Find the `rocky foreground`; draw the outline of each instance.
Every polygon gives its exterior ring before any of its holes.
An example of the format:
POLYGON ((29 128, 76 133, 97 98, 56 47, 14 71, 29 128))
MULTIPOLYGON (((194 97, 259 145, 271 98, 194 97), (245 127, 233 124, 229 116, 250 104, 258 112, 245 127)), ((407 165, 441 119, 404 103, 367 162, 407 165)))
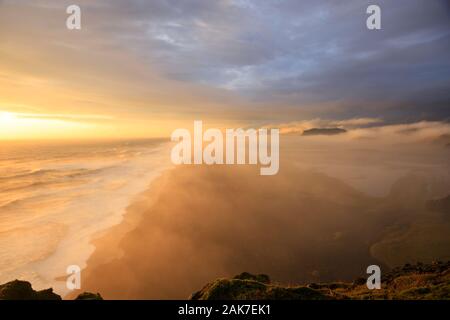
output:
MULTIPOLYGON (((396 268, 382 276, 382 288, 378 290, 369 290, 366 285, 366 278, 360 278, 350 283, 341 282, 323 283, 312 283, 295 286, 285 286, 271 282, 269 276, 263 274, 255 275, 245 272, 230 279, 218 279, 208 284, 189 298, 193 300, 254 300, 259 299, 266 300, 302 300, 379 299, 418 300, 450 300, 450 261, 448 262, 437 262, 430 264, 419 263, 415 265, 407 264, 400 268, 396 268)), ((0 285, 0 300, 61 300, 60 296, 54 293, 52 288, 39 291, 33 290, 31 284, 25 281, 16 280, 0 285)), ((100 294, 86 292, 77 296, 76 300, 103 300, 100 294)))
MULTIPOLYGON (((53 289, 51 288, 39 291, 32 290, 32 285, 26 281, 15 280, 10 282, 0 285, 0 300, 62 300, 61 296, 53 292, 53 289)), ((77 296, 76 300, 103 300, 100 294, 96 294, 85 292, 77 296)))
POLYGON ((190 297, 194 300, 246 300, 261 299, 278 300, 282 299, 297 300, 305 300, 374 299, 421 300, 433 300, 450 299, 450 262, 437 262, 432 264, 426 264, 406 265, 401 268, 396 268, 382 276, 382 288, 378 290, 369 290, 366 285, 366 279, 360 278, 351 283, 338 282, 326 283, 313 283, 296 286, 284 286, 272 283, 267 275, 254 275, 247 273, 243 273, 231 279, 219 279, 208 284, 190 297))

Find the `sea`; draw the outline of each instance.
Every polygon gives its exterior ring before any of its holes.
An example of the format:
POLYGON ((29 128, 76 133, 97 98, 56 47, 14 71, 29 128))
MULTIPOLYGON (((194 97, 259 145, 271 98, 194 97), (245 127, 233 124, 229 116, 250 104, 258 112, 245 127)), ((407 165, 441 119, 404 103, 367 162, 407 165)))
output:
POLYGON ((148 189, 152 181, 171 166, 169 141, 156 139, 147 140, 78 142, 0 142, 0 284, 16 279, 21 279, 31 282, 35 290, 53 287, 56 292, 63 295, 67 292, 66 283, 59 278, 66 276, 67 266, 76 265, 84 269, 87 260, 95 249, 91 242, 95 235, 121 222, 128 206, 136 196, 148 189))

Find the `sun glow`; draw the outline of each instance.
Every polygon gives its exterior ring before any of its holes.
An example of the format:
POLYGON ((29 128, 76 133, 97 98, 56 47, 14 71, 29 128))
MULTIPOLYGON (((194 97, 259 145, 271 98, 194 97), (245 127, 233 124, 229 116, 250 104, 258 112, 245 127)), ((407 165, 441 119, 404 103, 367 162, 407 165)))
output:
POLYGON ((45 139, 49 138, 53 139, 62 138, 67 138, 74 135, 79 136, 91 128, 93 124, 82 123, 84 122, 67 121, 56 118, 40 118, 37 116, 26 114, 20 114, 4 111, 0 111, 0 140, 21 139, 45 139))
POLYGON ((10 124, 14 122, 17 118, 14 113, 8 112, 0 112, 0 125, 3 124, 10 124))

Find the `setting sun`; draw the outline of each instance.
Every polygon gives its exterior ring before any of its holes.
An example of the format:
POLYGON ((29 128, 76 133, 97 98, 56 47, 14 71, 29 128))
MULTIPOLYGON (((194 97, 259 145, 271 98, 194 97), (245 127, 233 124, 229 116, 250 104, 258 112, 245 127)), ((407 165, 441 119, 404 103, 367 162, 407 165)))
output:
POLYGON ((37 114, 22 114, 5 111, 0 111, 0 140, 31 139, 48 139, 69 138, 74 134, 80 137, 86 132, 94 126, 87 123, 74 121, 70 121, 51 116, 43 117, 37 114))
POLYGON ((10 124, 14 122, 16 118, 16 117, 13 113, 7 112, 0 112, 0 124, 10 124))

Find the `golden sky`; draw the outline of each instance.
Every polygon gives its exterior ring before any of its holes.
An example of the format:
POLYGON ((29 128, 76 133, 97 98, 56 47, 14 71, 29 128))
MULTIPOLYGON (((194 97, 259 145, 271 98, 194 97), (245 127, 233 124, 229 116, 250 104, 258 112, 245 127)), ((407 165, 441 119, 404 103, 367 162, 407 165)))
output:
POLYGON ((388 12, 382 32, 370 32, 364 27, 366 4, 362 1, 349 0, 338 7, 328 2, 287 0, 269 2, 230 0, 211 1, 193 0, 172 3, 166 0, 139 1, 131 0, 77 0, 82 10, 82 30, 66 29, 66 7, 74 3, 64 0, 0 0, 0 139, 24 139, 166 137, 176 128, 192 126, 193 120, 202 120, 206 126, 226 127, 235 126, 260 126, 319 118, 334 119, 373 118, 395 123, 429 120, 444 120, 448 118, 448 42, 448 15, 443 1, 422 7, 419 1, 406 7, 395 2, 383 2, 383 10, 388 12))
POLYGON ((169 79, 162 74, 155 65, 142 59, 126 44, 119 43, 109 35, 90 26, 88 9, 82 31, 69 31, 65 26, 66 13, 64 4, 49 6, 26 2, 0 2, 0 100, 0 140, 21 139, 72 139, 95 138, 168 137, 174 129, 192 124, 193 119, 211 120, 210 125, 219 125, 229 122, 240 122, 227 109, 240 107, 238 101, 225 91, 203 85, 169 79), (15 23, 20 18, 22 23, 15 23))

